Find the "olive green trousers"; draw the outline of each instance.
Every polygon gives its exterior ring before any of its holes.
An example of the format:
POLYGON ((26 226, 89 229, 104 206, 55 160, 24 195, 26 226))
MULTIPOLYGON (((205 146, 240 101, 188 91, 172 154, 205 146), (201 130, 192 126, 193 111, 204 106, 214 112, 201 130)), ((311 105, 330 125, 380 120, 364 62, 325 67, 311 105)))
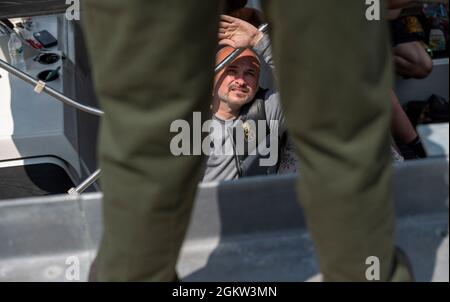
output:
MULTIPOLYGON (((201 172, 201 156, 173 156, 170 150, 170 124, 177 119, 191 120, 193 111, 207 112, 211 98, 211 93, 220 1, 210 0, 85 0, 83 4, 83 19, 97 92, 105 113, 100 128, 99 158, 102 171, 101 181, 104 197, 104 233, 98 256, 98 280, 103 281, 174 281, 176 263, 189 221, 197 185, 201 172)), ((393 82, 386 22, 368 21, 365 16, 366 6, 363 1, 345 0, 325 0, 315 1, 279 0, 264 2, 264 8, 270 22, 280 93, 289 131, 298 149, 301 163, 301 178, 298 182, 298 193, 317 252, 321 271, 326 281, 351 281, 366 280, 367 258, 374 255, 380 259, 380 280, 388 280, 393 275, 394 251, 394 215, 391 197, 391 174, 389 144, 390 105, 388 92, 393 82)))

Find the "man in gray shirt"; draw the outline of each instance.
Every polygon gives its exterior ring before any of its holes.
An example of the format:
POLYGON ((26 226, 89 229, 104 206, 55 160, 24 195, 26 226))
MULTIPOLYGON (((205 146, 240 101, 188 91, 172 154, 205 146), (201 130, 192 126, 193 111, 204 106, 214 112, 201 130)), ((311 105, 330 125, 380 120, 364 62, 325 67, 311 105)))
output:
MULTIPOLYGON (((214 146, 214 151, 221 150, 221 152, 211 152, 206 161, 206 168, 203 181, 215 181, 235 179, 245 175, 252 175, 272 173, 274 171, 273 166, 265 168, 260 159, 260 155, 256 154, 252 158, 246 154, 240 154, 236 148, 237 144, 233 129, 243 129, 246 142, 251 140, 253 132, 249 120, 264 120, 272 144, 273 139, 278 140, 276 145, 280 146, 278 142, 285 132, 285 124, 278 93, 271 89, 262 89, 259 83, 262 64, 272 64, 269 44, 266 37, 261 37, 253 49, 247 49, 215 77, 213 100, 211 107, 213 115, 212 120, 214 127, 209 136, 214 146), (261 64, 260 57, 264 58, 261 64)), ((220 62, 235 49, 226 45, 217 54, 216 63, 220 62)), ((262 145, 261 141, 257 139, 256 145, 262 145)), ((259 138, 261 127, 256 131, 259 138)), ((274 155, 278 157, 278 149, 274 155)))

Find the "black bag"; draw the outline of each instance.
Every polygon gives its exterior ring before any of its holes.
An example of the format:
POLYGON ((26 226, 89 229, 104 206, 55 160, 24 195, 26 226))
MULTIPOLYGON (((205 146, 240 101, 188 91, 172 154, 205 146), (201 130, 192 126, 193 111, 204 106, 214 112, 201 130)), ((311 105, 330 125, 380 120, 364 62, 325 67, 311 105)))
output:
POLYGON ((411 101, 405 104, 403 107, 413 126, 416 127, 420 124, 441 123, 449 122, 449 102, 444 98, 440 96, 434 94, 426 101, 411 101))

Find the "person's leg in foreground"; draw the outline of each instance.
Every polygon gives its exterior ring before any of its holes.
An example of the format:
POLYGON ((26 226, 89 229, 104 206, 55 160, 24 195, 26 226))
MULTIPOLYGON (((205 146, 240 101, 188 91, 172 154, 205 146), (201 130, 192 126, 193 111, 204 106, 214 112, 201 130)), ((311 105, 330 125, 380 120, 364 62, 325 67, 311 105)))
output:
POLYGON ((369 256, 377 256, 380 262, 380 280, 410 280, 403 265, 395 265, 394 230, 394 214, 391 194, 390 137, 390 102, 389 91, 392 85, 392 69, 387 27, 384 21, 368 21, 365 17, 366 6, 363 1, 338 1, 332 0, 310 1, 287 0, 283 1, 265 1, 272 27, 276 68, 282 102, 286 115, 288 128, 299 150, 301 176, 298 182, 299 195, 318 255, 321 271, 325 281, 365 281, 370 262, 365 263, 369 256))
MULTIPOLYGON (((175 157, 170 152, 169 124, 177 118, 189 119, 193 112, 206 109, 210 94, 218 9, 218 1, 192 1, 98 0, 85 2, 87 32, 97 88, 105 113, 101 128, 100 158, 104 196, 104 234, 98 257, 98 276, 100 280, 146 280, 169 281, 175 279, 175 265, 189 218, 200 167, 200 157, 175 157)), ((321 269, 327 281, 365 280, 366 257, 377 256, 381 262, 381 280, 389 280, 394 257, 389 146, 389 90, 391 82, 386 28, 379 22, 367 22, 364 18, 365 6, 359 1, 306 1, 291 0, 269 2, 281 92, 290 130, 300 151, 302 164, 301 199, 318 253, 321 269)))
POLYGON ((97 260, 98 280, 103 281, 175 281, 175 267, 180 247, 187 228, 196 187, 200 176, 201 158, 197 156, 172 156, 170 149, 170 125, 175 119, 192 120, 192 111, 205 111, 210 100, 219 10, 219 1, 181 0, 156 1, 138 0, 102 0, 83 2, 85 30, 93 66, 97 91, 105 112, 101 125, 99 158, 102 171, 101 182, 104 195, 104 232, 97 260))

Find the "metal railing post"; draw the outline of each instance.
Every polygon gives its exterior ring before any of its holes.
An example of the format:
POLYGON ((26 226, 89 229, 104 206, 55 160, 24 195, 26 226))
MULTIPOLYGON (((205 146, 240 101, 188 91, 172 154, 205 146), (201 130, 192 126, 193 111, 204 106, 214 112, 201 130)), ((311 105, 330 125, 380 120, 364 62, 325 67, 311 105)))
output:
MULTIPOLYGON (((81 111, 98 116, 102 116, 104 113, 102 110, 88 106, 82 104, 66 96, 54 89, 46 85, 42 87, 42 91, 60 101, 81 111)), ((35 87, 43 83, 35 79, 26 73, 18 69, 4 61, 0 59, 0 68, 5 69, 8 73, 12 74, 27 83, 35 87)))
POLYGON ((72 195, 76 195, 80 194, 84 191, 98 179, 100 175, 101 171, 101 169, 98 169, 85 180, 78 186, 70 189, 68 192, 68 194, 72 195))

